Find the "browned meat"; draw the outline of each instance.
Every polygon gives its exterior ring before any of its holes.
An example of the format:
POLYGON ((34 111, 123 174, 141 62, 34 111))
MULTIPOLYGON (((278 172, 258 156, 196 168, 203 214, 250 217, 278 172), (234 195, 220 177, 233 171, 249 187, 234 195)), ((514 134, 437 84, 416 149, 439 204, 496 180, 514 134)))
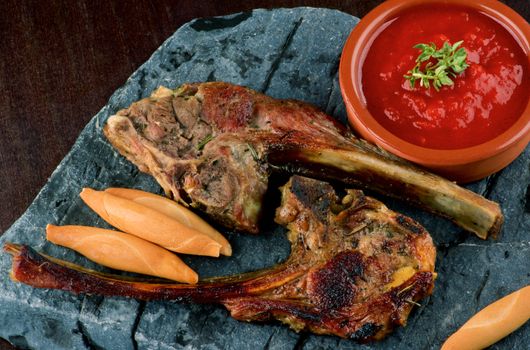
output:
POLYGON ((389 210, 381 202, 365 196, 359 190, 348 190, 345 196, 340 199, 329 184, 313 179, 294 176, 282 189, 282 203, 276 213, 276 221, 289 229, 288 238, 291 243, 291 255, 285 262, 268 270, 239 276, 219 278, 201 282, 196 286, 135 281, 114 276, 100 274, 44 257, 26 247, 7 245, 5 249, 15 256, 11 275, 13 279, 36 287, 61 289, 79 293, 127 296, 145 300, 160 299, 223 304, 235 319, 247 321, 279 320, 297 331, 308 330, 318 334, 327 334, 359 340, 381 339, 397 325, 404 325, 413 305, 432 291, 434 280, 435 248, 429 234, 420 225, 409 218, 389 210))
POLYGON ((365 187, 406 200, 446 217, 482 238, 499 233, 503 218, 498 205, 449 181, 421 170, 398 158, 355 138, 345 127, 312 106, 298 101, 276 100, 246 88, 225 83, 185 84, 176 90, 160 88, 150 97, 135 103, 110 118, 104 130, 107 137, 116 148, 143 171, 152 174, 168 194, 177 200, 202 210, 219 222, 230 228, 256 233, 264 194, 267 188, 269 171, 284 170, 317 178, 339 180, 355 186, 365 187))

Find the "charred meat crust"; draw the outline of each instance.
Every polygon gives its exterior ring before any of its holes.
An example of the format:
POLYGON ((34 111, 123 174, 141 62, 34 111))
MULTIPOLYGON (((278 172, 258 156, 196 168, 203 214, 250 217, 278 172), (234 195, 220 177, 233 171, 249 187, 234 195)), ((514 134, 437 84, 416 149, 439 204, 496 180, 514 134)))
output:
POLYGON ((282 189, 282 205, 277 209, 275 220, 289 229, 288 238, 291 243, 291 254, 285 262, 270 269, 238 276, 217 278, 201 282, 195 286, 170 283, 160 280, 137 280, 98 273, 64 262, 40 255, 29 248, 9 244, 4 248, 13 255, 12 279, 37 287, 61 289, 77 293, 125 296, 146 300, 175 300, 185 302, 222 303, 236 319, 248 321, 262 321, 275 319, 287 324, 296 331, 308 330, 318 334, 328 334, 363 341, 382 338, 396 326, 404 325, 413 305, 432 292, 434 281, 435 249, 430 236, 421 226, 410 219, 391 211, 380 202, 356 190, 348 190, 340 197, 329 183, 294 175, 282 189))

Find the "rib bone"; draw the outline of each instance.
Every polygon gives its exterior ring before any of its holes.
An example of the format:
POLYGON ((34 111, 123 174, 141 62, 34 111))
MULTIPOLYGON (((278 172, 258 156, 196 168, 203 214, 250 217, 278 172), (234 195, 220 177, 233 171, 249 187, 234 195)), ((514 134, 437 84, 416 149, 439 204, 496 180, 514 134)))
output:
POLYGON ((104 130, 108 139, 120 152, 144 171, 153 175, 169 196, 181 202, 200 209, 221 224, 243 231, 257 233, 264 195, 266 191, 270 172, 276 169, 326 179, 339 180, 350 185, 374 190, 384 194, 406 200, 420 207, 448 218, 458 225, 484 239, 489 235, 496 236, 502 225, 503 217, 498 205, 445 179, 428 172, 354 137, 344 126, 314 107, 298 101, 274 99, 244 87, 219 82, 210 83, 186 84, 175 90, 160 88, 150 97, 137 102, 109 118, 104 130))
POLYGON ((41 288, 53 288, 79 293, 132 297, 145 300, 174 300, 183 302, 222 303, 235 319, 249 321, 262 321, 275 319, 287 324, 296 331, 309 330, 318 334, 327 334, 359 340, 381 339, 397 325, 404 325, 413 305, 432 292, 434 280, 435 247, 430 236, 423 227, 411 219, 387 209, 381 202, 366 196, 359 190, 348 190, 345 196, 340 199, 329 184, 313 179, 294 176, 282 189, 282 203, 276 212, 276 222, 289 228, 288 237, 291 243, 291 254, 285 262, 270 269, 231 277, 224 277, 201 281, 198 285, 189 285, 133 279, 99 273, 62 261, 38 254, 29 247, 7 244, 5 249, 14 255, 11 275, 14 280, 41 288))

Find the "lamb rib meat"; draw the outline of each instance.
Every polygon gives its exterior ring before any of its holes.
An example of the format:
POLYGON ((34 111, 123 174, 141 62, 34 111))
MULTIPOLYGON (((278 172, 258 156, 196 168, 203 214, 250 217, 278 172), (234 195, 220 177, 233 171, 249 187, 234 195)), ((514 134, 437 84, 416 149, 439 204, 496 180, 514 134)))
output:
POLYGON ((498 205, 441 177, 431 174, 353 136, 346 127, 312 106, 299 101, 274 99, 247 88, 220 82, 186 84, 175 90, 161 87, 150 96, 111 116, 104 128, 105 135, 119 151, 143 171, 153 175, 169 196, 181 202, 202 210, 215 220, 230 228, 257 233, 263 198, 267 188, 270 170, 282 170, 327 180, 339 180, 358 187, 367 188, 408 201, 450 219, 463 228, 485 239, 489 234, 496 236, 504 219, 498 205))
POLYGON ((200 282, 197 286, 161 282, 151 283, 98 273, 39 254, 27 247, 9 244, 4 248, 14 255, 11 275, 13 279, 36 287, 61 289, 73 292, 117 296, 126 296, 146 300, 158 299, 205 303, 221 303, 230 311, 231 316, 239 320, 252 321, 279 320, 297 331, 308 330, 318 334, 327 334, 359 340, 380 339, 398 325, 404 325, 414 304, 431 293, 434 282, 435 247, 430 236, 423 227, 409 218, 389 210, 381 202, 366 196, 359 190, 348 190, 341 199, 329 184, 313 179, 294 175, 282 189, 282 202, 276 213, 276 222, 289 228, 288 237, 291 243, 291 254, 285 262, 268 270, 231 277, 223 277, 200 282))

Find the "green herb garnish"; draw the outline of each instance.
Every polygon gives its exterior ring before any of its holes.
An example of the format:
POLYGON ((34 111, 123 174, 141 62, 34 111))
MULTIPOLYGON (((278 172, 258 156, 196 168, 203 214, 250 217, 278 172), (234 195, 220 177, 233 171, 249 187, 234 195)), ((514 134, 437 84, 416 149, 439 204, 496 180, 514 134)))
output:
POLYGON ((444 85, 449 86, 454 84, 452 79, 464 71, 469 66, 466 62, 467 54, 466 50, 462 47, 460 47, 463 41, 458 41, 452 45, 446 41, 439 50, 434 43, 426 44, 421 43, 413 46, 421 51, 419 55, 416 59, 416 65, 404 75, 405 79, 410 81, 410 85, 414 88, 416 80, 420 81, 420 86, 428 88, 432 85, 437 91, 444 85), (438 60, 437 62, 429 61, 432 59, 438 60), (422 66, 425 61, 426 63, 422 71, 422 66))
POLYGON ((397 293, 397 296, 400 296, 401 294, 406 292, 413 288, 416 283, 416 281, 414 282, 408 286, 404 288, 397 293))
POLYGON ((201 141, 197 144, 197 148, 199 151, 203 149, 207 143, 209 143, 214 137, 210 134, 209 134, 201 141))
POLYGON ((405 299, 404 301, 408 303, 416 306, 421 307, 421 304, 418 303, 411 299, 405 299))
POLYGON ((247 145, 251 154, 251 155, 256 162, 257 160, 258 162, 259 158, 258 154, 255 148, 249 143, 247 143, 247 145))

